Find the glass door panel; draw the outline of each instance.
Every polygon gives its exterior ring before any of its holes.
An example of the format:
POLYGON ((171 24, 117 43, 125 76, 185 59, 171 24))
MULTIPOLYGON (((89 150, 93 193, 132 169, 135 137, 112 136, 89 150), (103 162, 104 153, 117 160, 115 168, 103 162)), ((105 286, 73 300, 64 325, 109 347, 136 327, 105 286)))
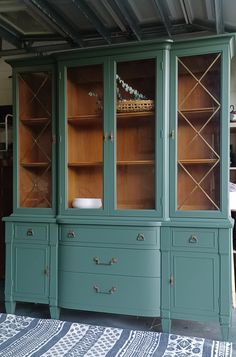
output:
POLYGON ((178 59, 178 187, 177 206, 178 210, 220 210, 220 119, 220 81, 221 55, 217 53, 216 54, 202 55, 187 57, 182 57, 178 59))
POLYGON ((19 188, 19 195, 20 207, 50 208, 52 205, 52 124, 52 80, 51 73, 47 72, 22 73, 18 76, 19 94, 19 188))
POLYGON ((67 131, 68 159, 67 157, 68 171, 67 177, 68 181, 67 204, 69 208, 73 207, 82 209, 91 208, 101 208, 103 205, 103 69, 102 65, 95 65, 91 66, 80 66, 67 69, 67 131))
POLYGON ((144 209, 155 209, 155 181, 156 177, 155 168, 155 95, 156 81, 155 60, 144 60, 140 61, 122 62, 117 64, 116 84, 117 98, 116 118, 117 126, 116 163, 116 208, 133 210, 144 209))

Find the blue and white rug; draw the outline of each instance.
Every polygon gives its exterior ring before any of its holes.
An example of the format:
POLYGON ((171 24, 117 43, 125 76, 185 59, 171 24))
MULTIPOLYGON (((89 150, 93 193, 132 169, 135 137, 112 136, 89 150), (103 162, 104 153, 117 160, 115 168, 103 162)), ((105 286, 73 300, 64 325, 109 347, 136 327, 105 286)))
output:
POLYGON ((62 356, 71 357, 79 357, 83 356, 90 357, 147 357, 232 357, 236 356, 236 345, 228 342, 213 341, 200 338, 196 338, 181 336, 173 334, 160 333, 147 331, 139 331, 109 327, 96 326, 48 319, 40 319, 29 317, 19 316, 8 314, 0 314, 0 356, 9 357, 58 357, 62 356))

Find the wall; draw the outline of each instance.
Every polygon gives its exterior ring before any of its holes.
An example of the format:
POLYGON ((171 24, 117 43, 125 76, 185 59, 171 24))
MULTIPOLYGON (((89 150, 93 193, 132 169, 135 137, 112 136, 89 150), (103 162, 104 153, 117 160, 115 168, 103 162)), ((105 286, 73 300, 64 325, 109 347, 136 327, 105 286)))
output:
POLYGON ((6 63, 1 57, 0 59, 0 106, 7 105, 11 105, 12 103, 12 79, 7 77, 11 76, 12 73, 11 66, 6 63))

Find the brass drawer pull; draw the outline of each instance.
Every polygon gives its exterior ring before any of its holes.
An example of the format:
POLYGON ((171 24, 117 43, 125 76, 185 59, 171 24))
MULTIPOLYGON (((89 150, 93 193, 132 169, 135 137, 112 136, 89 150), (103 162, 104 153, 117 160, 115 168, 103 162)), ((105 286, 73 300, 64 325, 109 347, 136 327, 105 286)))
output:
POLYGON ((197 236, 193 235, 189 238, 189 243, 197 243, 198 241, 198 240, 197 236))
POLYGON ((28 237, 33 236, 34 236, 34 232, 32 228, 29 228, 27 231, 27 235, 28 237))
POLYGON ((117 290, 117 288, 115 287, 113 287, 107 291, 103 291, 96 285, 93 286, 93 287, 96 293, 102 294, 106 294, 110 295, 116 292, 117 290))
POLYGON ((75 238, 75 232, 74 231, 70 231, 67 233, 67 237, 70 238, 75 238))
POLYGON ((144 241, 145 239, 145 237, 143 233, 139 233, 137 237, 137 240, 140 241, 144 241))
POLYGON ((110 265, 117 264, 118 262, 117 258, 111 258, 111 260, 107 263, 101 262, 99 258, 100 257, 94 257, 93 260, 96 264, 97 265, 104 265, 108 266, 110 265))

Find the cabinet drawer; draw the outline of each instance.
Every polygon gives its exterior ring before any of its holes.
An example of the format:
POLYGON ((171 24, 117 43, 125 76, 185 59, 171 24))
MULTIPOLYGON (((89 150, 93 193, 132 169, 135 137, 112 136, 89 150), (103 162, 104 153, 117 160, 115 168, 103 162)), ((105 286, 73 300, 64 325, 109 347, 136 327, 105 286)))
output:
POLYGON ((99 274, 107 274, 126 275, 137 276, 160 277, 160 251, 156 249, 137 250, 131 249, 107 248, 68 246, 61 246, 59 249, 59 263, 60 269, 66 271, 83 272, 99 274))
POLYGON ((78 273, 66 272, 59 272, 59 307, 71 308, 94 311, 118 313, 123 314, 134 314, 140 316, 158 316, 160 311, 160 278, 143 278, 135 277, 115 276, 78 273))
POLYGON ((69 242, 75 241, 83 243, 91 243, 116 244, 125 244, 134 245, 141 248, 147 246, 155 245, 156 247, 160 247, 160 237, 159 228, 139 227, 123 227, 115 226, 111 227, 97 226, 92 227, 70 226, 62 226, 61 231, 61 240, 69 242))
POLYGON ((218 232, 217 230, 209 229, 198 228, 194 229, 195 228, 184 229, 180 228, 180 229, 177 228, 172 230, 172 247, 177 248, 181 248, 193 249, 200 248, 212 250, 217 250, 218 246, 218 232))
POLYGON ((48 229, 48 225, 44 224, 37 224, 33 223, 32 225, 29 223, 20 223, 14 225, 14 238, 18 240, 27 240, 31 241, 35 240, 40 241, 47 241, 49 236, 48 229))

